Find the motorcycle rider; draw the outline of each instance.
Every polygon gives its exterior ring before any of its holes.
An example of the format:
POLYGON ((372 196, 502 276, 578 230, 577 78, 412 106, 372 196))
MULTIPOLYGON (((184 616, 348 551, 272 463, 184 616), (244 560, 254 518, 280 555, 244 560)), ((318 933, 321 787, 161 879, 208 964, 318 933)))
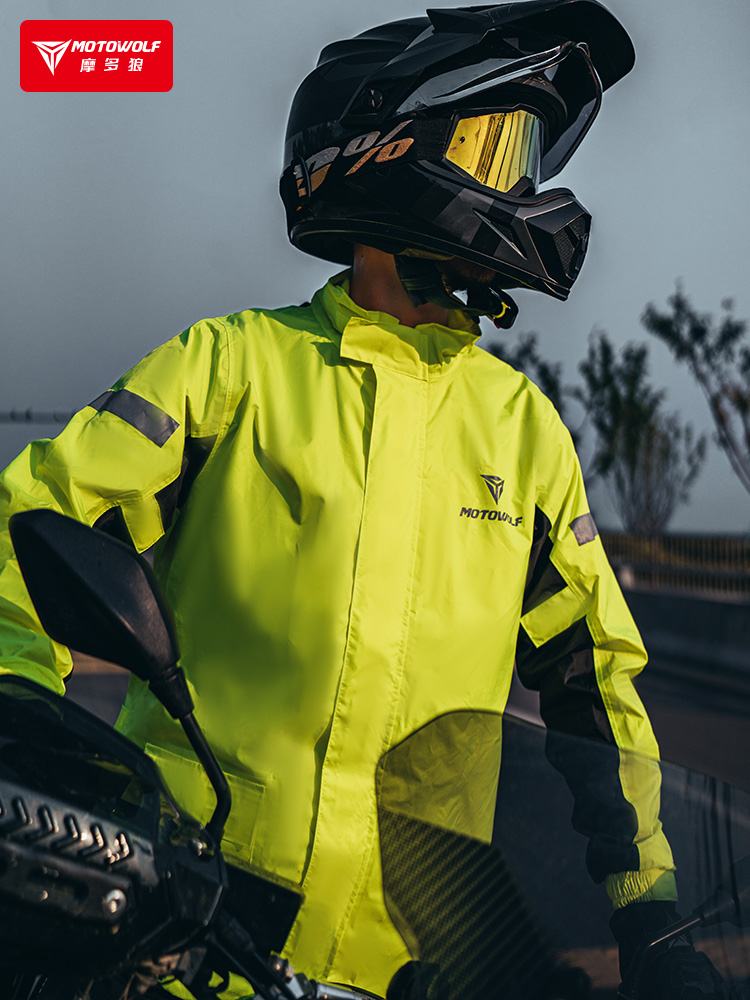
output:
MULTIPOLYGON (((610 743, 625 752, 610 774, 596 773, 552 742, 551 755, 577 794, 577 824, 589 836, 588 869, 610 894, 624 969, 643 935, 674 920, 674 864, 658 819, 657 745, 631 680, 646 662, 641 642, 602 550, 569 436, 548 401, 525 378, 475 347, 480 314, 507 328, 518 311, 508 288, 530 288, 565 300, 587 252, 590 216, 567 189, 539 189, 567 163, 599 111, 602 92, 631 70, 635 52, 621 24, 595 0, 534 0, 488 7, 436 10, 328 45, 295 97, 290 116, 281 188, 291 240, 299 249, 347 267, 303 306, 244 312, 199 323, 156 350, 77 415, 56 440, 34 443, 5 471, 0 488, 4 519, 17 510, 48 505, 109 532, 143 551, 155 545, 154 565, 175 611, 187 673, 205 732, 228 775, 234 803, 223 846, 235 863, 259 866, 300 884, 307 897, 284 953, 308 974, 381 992, 408 954, 385 912, 380 878, 373 774, 383 752, 438 715, 469 709, 503 711, 515 661, 523 682, 540 691, 542 713, 550 729, 610 743)), ((63 691, 71 655, 42 634, 4 534, 0 590, 2 667, 63 691)), ((177 727, 134 678, 117 726, 154 756, 179 801, 204 820, 211 813, 211 790, 177 727)), ((661 957, 658 989, 677 977, 699 997, 704 982, 719 995, 719 981, 706 959, 684 942, 661 957)))

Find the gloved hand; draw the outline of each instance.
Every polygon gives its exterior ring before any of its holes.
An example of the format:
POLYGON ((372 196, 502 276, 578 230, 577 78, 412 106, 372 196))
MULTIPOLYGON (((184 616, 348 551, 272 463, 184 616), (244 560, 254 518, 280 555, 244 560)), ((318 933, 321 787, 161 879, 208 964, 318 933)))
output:
MULTIPOLYGON (((725 1000, 729 995, 725 990, 721 977, 705 954, 695 951, 689 935, 685 934, 661 946, 645 966, 639 987, 638 1000, 725 1000)), ((639 946, 653 938, 680 918, 673 903, 664 901, 652 901, 631 904, 615 912, 610 921, 610 926, 619 946, 620 974, 624 982, 639 946)))
POLYGON ((158 980, 173 973, 181 956, 179 952, 174 954, 164 955, 157 959, 142 962, 135 972, 132 985, 136 994, 145 995, 149 990, 158 986, 158 980))
POLYGON ((447 997, 449 993, 446 983, 443 978, 437 965, 418 961, 409 961, 400 967, 393 976, 387 988, 386 995, 386 1000, 425 1000, 429 992, 432 997, 447 997))

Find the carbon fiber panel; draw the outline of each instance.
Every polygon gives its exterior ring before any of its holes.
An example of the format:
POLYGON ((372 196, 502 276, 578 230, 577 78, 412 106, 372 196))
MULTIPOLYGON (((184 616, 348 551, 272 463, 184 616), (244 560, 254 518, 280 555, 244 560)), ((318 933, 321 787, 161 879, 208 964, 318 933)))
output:
POLYGON ((384 892, 389 913, 415 958, 430 967, 431 975, 420 980, 414 1000, 448 1000, 484 995, 511 1000, 529 1000, 537 994, 553 970, 554 961, 549 947, 498 848, 381 807, 379 813, 384 892))

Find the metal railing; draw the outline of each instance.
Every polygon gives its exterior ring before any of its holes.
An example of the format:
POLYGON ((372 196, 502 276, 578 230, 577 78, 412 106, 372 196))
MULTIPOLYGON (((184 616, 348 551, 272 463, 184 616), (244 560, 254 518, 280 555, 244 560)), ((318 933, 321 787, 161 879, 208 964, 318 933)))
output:
POLYGON ((75 411, 58 411, 44 412, 28 409, 20 410, 0 411, 0 424, 4 423, 19 424, 46 424, 67 423, 72 417, 75 411))
POLYGON ((623 589, 643 589, 690 593, 722 599, 750 602, 750 538, 746 536, 668 535, 651 537, 603 532, 602 542, 623 589))

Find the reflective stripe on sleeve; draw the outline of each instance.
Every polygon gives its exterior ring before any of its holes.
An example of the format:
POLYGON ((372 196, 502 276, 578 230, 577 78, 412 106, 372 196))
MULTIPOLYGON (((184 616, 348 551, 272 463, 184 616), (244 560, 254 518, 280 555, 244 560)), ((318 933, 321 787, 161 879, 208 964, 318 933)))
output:
POLYGON ((576 518, 571 522, 570 527, 577 541, 579 546, 583 545, 593 540, 597 537, 598 533, 593 517, 589 512, 576 518))
POLYGON ((128 423, 159 447, 163 446, 179 426, 179 423, 153 403, 126 389, 109 390, 88 405, 100 412, 107 410, 128 423))

